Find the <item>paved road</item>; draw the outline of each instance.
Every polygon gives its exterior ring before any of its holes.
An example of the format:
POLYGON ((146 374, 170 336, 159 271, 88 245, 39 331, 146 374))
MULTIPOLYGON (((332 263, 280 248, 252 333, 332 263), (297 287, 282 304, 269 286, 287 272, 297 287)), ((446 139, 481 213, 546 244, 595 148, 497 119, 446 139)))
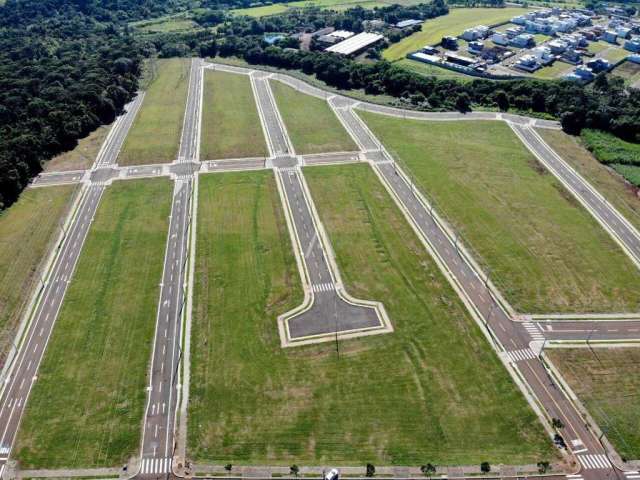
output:
POLYGON ((179 392, 178 377, 180 361, 181 316, 185 298, 183 286, 187 251, 187 237, 189 217, 189 205, 192 188, 192 178, 177 179, 175 184, 169 232, 158 307, 147 405, 144 424, 140 474, 144 475, 163 476, 171 472, 172 459, 174 450, 174 423, 179 392))
POLYGON ((375 308, 349 304, 336 293, 336 280, 330 267, 308 204, 311 200, 305 196, 302 184, 302 172, 297 168, 284 168, 277 171, 287 199, 294 223, 295 232, 302 252, 314 298, 311 308, 288 319, 289 333, 292 339, 316 335, 382 326, 381 320, 378 316, 375 308))
MULTIPOLYGON (((391 159, 380 161, 378 155, 373 159, 374 166, 411 218, 425 240, 435 253, 438 260, 450 273, 458 290, 484 322, 485 329, 497 345, 503 358, 526 382, 526 390, 532 394, 550 418, 559 418, 565 426, 561 432, 570 450, 575 454, 582 467, 582 476, 586 479, 600 479, 614 471, 600 443, 588 429, 571 402, 555 384, 532 348, 542 337, 534 324, 520 322, 514 322, 495 299, 485 284, 485 279, 478 276, 470 264, 456 246, 430 208, 407 180, 403 173, 391 159)), ((364 125, 356 126, 361 120, 349 110, 339 113, 342 119, 346 119, 348 129, 356 138, 358 145, 374 145, 379 143, 364 125)))
MULTIPOLYGON (((457 112, 424 112, 400 109, 358 100, 321 89, 292 76, 276 72, 272 77, 302 92, 318 98, 327 99, 331 98, 345 105, 351 105, 358 109, 394 116, 424 120, 442 121, 453 120, 493 120, 505 118, 516 123, 529 124, 542 128, 559 128, 559 122, 511 114, 503 114, 496 112, 471 112, 464 114, 457 112)), ((204 67, 219 70, 242 74, 248 74, 252 73, 260 75, 270 75, 263 71, 240 67, 230 66, 217 63, 208 63, 204 67)))
POLYGON ((364 329, 383 328, 384 323, 377 307, 351 304, 344 299, 337 290, 339 275, 333 268, 322 243, 312 208, 312 200, 306 193, 302 171, 297 166, 298 161, 284 125, 277 109, 266 75, 259 73, 251 76, 260 117, 267 135, 269 149, 273 159, 271 160, 279 177, 294 225, 294 233, 298 240, 311 288, 313 300, 311 307, 286 319, 289 339, 294 340, 305 337, 364 329))
POLYGON ((293 148, 286 134, 280 117, 270 88, 268 82, 267 75, 261 72, 257 72, 250 76, 256 97, 256 101, 266 134, 269 150, 272 156, 276 157, 281 156, 289 156, 294 155, 293 148))
POLYGON ((617 321, 605 320, 552 320, 548 321, 540 321, 530 322, 538 328, 545 339, 550 340, 579 341, 630 341, 640 342, 640 321, 636 320, 621 320, 617 321))
POLYGON ((135 99, 125 107, 126 114, 117 118, 102 146, 97 156, 95 163, 94 168, 110 165, 114 165, 117 157, 126 139, 128 133, 136 117, 145 96, 145 92, 139 92, 135 99))
POLYGON ((182 315, 185 299, 185 282, 190 215, 190 203, 193 190, 194 174, 199 168, 198 162, 200 130, 200 105, 202 94, 201 59, 192 59, 189 87, 177 164, 171 167, 175 178, 170 224, 166 248, 163 273, 158 306, 147 404, 144 421, 140 469, 138 475, 147 478, 167 477, 173 470, 173 457, 176 446, 175 439, 176 416, 181 389, 180 382, 182 315))
MULTIPOLYGON (((2 430, 0 438, 0 477, 10 455, 21 418, 25 408, 32 386, 37 380, 37 371, 44 355, 45 350, 84 243, 104 190, 103 183, 87 185, 79 203, 75 216, 69 226, 42 292, 40 301, 37 305, 30 325, 25 333, 24 342, 13 361, 0 396, 0 426, 2 430)), ((138 98, 126 107, 126 113, 116 121, 108 137, 112 139, 109 145, 101 150, 96 163, 106 166, 115 164, 119 149, 117 140, 124 138, 135 116, 139 102, 138 98)))
POLYGON ((512 124, 513 129, 526 145, 534 154, 583 204, 587 209, 623 247, 640 268, 640 234, 616 209, 583 178, 556 154, 532 128, 512 124))

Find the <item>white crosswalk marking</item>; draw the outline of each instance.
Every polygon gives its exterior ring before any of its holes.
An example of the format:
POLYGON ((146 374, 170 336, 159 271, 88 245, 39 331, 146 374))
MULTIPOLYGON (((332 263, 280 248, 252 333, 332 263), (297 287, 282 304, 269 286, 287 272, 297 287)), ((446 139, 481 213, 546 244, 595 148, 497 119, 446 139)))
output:
POLYGON ((171 460, 170 456, 165 458, 144 458, 142 461, 141 474, 147 474, 170 473, 171 469, 171 460))
POLYGON ((0 455, 4 455, 9 453, 10 449, 10 447, 6 446, 1 446, 0 449, 0 455))
POLYGON ((526 322, 522 324, 524 325, 524 327, 533 339, 534 340, 544 340, 545 338, 538 325, 530 322, 526 322))
POLYGON ((578 455, 577 457, 581 464, 585 469, 607 469, 611 467, 611 464, 606 455, 602 454, 589 454, 585 455, 578 455))
POLYGON ((627 471, 629 472, 624 472, 626 479, 633 480, 639 480, 640 478, 640 472, 636 471, 627 471))
POLYGON ((312 287, 313 291, 317 293, 328 292, 335 290, 335 288, 333 284, 329 283, 323 283, 319 284, 314 284, 312 287))
POLYGON ((506 352, 511 362, 523 361, 536 358, 536 354, 532 350, 527 348, 528 349, 515 350, 506 352))
POLYGON ((283 172, 295 173, 297 171, 297 167, 282 167, 278 170, 280 170, 283 172))

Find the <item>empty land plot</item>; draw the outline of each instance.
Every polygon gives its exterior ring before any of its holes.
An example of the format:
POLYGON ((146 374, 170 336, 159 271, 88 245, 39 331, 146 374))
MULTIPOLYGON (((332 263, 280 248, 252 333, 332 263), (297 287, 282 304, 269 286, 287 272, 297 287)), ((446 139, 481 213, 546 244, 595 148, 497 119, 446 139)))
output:
POLYGON ((637 88, 640 84, 640 64, 627 60, 617 67, 611 72, 612 75, 619 77, 623 79, 627 85, 632 86, 637 88))
POLYGON ((534 313, 565 312, 611 312, 638 311, 640 307, 640 272, 607 233, 577 201, 531 154, 505 123, 485 121, 438 122, 408 121, 366 113, 361 115, 396 159, 405 165, 421 189, 435 201, 436 207, 462 236, 493 281, 517 311, 534 313))
POLYGON ((250 80, 248 76, 218 71, 205 71, 204 87, 203 118, 201 140, 201 157, 205 160, 264 156, 268 155, 266 144, 250 80))
POLYGON ((565 379, 622 457, 628 459, 640 459, 640 397, 640 349, 632 348, 598 349, 551 349, 546 351, 565 379))
POLYGON ((164 59, 157 61, 155 68, 155 77, 149 86, 140 110, 129 133, 118 159, 118 165, 131 165, 165 163, 172 162, 177 156, 182 128, 187 96, 191 59, 164 59))
POLYGON ((110 131, 111 125, 106 125, 98 128, 87 136, 79 141, 77 146, 72 150, 56 156, 45 164, 44 169, 47 172, 55 172, 77 170, 87 169, 91 167, 95 160, 101 147, 110 131))
POLYGON ((395 333, 341 342, 337 356, 335 343, 285 349, 280 348, 276 317, 301 300, 299 277, 273 179, 268 173, 201 177, 197 272, 199 282, 195 294, 189 440, 190 456, 197 461, 266 464, 362 464, 368 461, 378 464, 418 465, 426 459, 435 463, 476 464, 483 460, 510 463, 533 462, 554 456, 551 445, 534 415, 462 305, 369 167, 359 164, 350 168, 325 167, 306 170, 313 195, 336 250, 338 262, 351 294, 384 302, 395 328, 395 333))
POLYGON ((14 337, 16 327, 33 291, 40 281, 40 271, 43 261, 47 257, 49 249, 59 234, 65 213, 69 211, 71 200, 75 187, 69 186, 34 188, 25 190, 16 203, 0 214, 0 359, 4 354, 14 337))
POLYGON ((24 468, 109 467, 121 465, 139 448, 141 425, 146 397, 147 370, 151 352, 164 251, 171 197, 171 183, 163 179, 117 182, 105 192, 62 307, 31 395, 18 437, 16 456, 24 468))
POLYGON ((640 199, 636 194, 637 189, 626 183, 623 177, 601 163, 585 148, 580 144, 580 140, 561 131, 545 129, 537 129, 537 132, 545 141, 553 149, 568 163, 575 169, 624 216, 640 231, 640 199))
POLYGON ((466 29, 482 24, 489 26, 507 21, 514 16, 526 13, 527 9, 512 7, 505 8, 454 8, 446 15, 426 20, 422 25, 422 30, 413 34, 394 44, 383 51, 383 57, 390 61, 402 59, 409 53, 420 49, 426 45, 433 45, 439 43, 443 36, 451 35, 456 36, 460 34, 466 29))
POLYGON ((270 82, 280 112, 295 150, 299 154, 307 154, 358 150, 358 148, 327 103, 323 100, 297 91, 289 86, 277 81, 270 82))

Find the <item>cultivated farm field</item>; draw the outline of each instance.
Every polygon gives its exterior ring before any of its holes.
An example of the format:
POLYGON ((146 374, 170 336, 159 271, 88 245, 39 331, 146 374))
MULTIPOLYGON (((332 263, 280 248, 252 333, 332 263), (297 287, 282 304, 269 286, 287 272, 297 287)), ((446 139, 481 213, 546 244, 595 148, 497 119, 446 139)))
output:
POLYGON ((529 313, 574 312, 619 312, 640 310, 640 272, 609 235, 561 184, 543 167, 504 123, 487 121, 429 122, 391 118, 363 112, 362 116, 394 157, 406 167, 421 190, 434 200, 437 209, 451 223, 502 293, 517 311, 529 313))

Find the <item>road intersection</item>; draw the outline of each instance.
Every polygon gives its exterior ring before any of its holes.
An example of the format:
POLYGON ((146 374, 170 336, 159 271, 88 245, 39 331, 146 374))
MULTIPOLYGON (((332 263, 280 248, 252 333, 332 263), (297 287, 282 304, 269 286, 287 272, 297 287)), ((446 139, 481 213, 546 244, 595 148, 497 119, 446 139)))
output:
MULTIPOLYGON (((591 342, 627 342, 640 340, 640 316, 608 318, 517 318, 447 225, 358 116, 357 109, 406 118, 445 121, 484 119, 506 121, 532 152, 559 178, 636 262, 640 262, 640 235, 604 198, 542 141, 532 128, 558 128, 557 122, 489 112, 467 114, 414 112, 362 102, 326 92, 294 78, 235 67, 209 64, 193 59, 181 142, 176 162, 171 164, 118 167, 115 160, 142 101, 142 94, 127 107, 127 114, 117 119, 91 170, 44 174, 34 181, 35 187, 81 182, 82 196, 12 366, 2 386, 0 414, 4 428, 0 442, 0 477, 10 453, 24 407, 68 284, 105 186, 116 180, 168 175, 175 180, 172 207, 158 307, 139 468, 134 474, 146 478, 165 478, 178 470, 173 464, 177 440, 175 434, 181 395, 185 395, 181 384, 183 327, 188 320, 184 307, 189 298, 187 275, 193 210, 197 207, 194 192, 199 174, 238 170, 274 169, 305 290, 305 303, 278 319, 283 347, 315 341, 392 331, 391 323, 381 303, 352 299, 344 289, 330 244, 314 206, 300 166, 364 161, 369 163, 452 284, 548 430, 551 419, 560 419, 565 427, 560 431, 577 461, 576 472, 565 477, 575 479, 617 478, 619 458, 604 446, 546 367, 544 344, 591 342), (199 152, 203 70, 213 68, 249 75, 270 154, 268 158, 225 160, 199 162, 199 152), (296 155, 271 93, 269 79, 280 80, 308 94, 326 99, 359 148, 359 152, 306 156, 296 155)), ((625 472, 630 480, 638 472, 625 472)))

